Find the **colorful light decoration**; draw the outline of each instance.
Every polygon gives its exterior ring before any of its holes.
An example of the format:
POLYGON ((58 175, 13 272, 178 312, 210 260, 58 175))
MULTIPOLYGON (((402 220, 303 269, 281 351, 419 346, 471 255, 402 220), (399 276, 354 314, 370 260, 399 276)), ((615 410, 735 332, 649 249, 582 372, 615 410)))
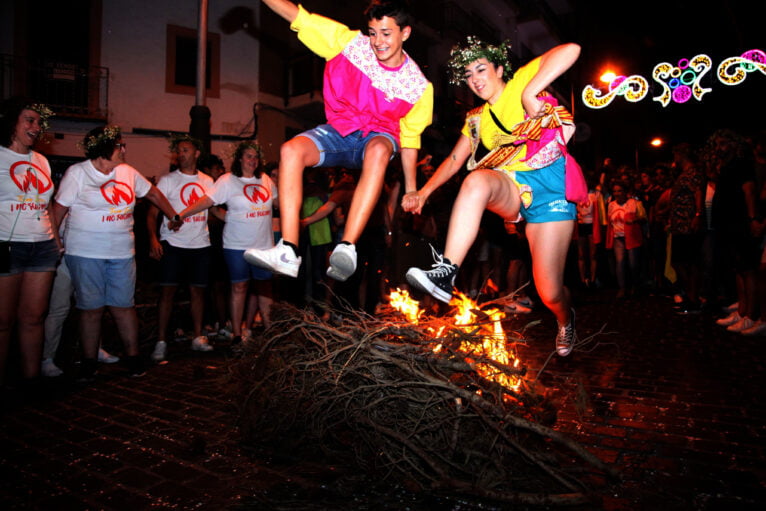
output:
POLYGON ((727 85, 736 85, 742 82, 746 78, 748 73, 756 71, 766 74, 766 53, 760 50, 754 49, 744 53, 739 57, 731 57, 721 62, 718 68, 718 77, 721 82, 727 85), (732 70, 731 68, 737 66, 732 70))
POLYGON ((610 83, 608 92, 602 95, 600 90, 589 85, 583 90, 582 97, 583 101, 587 106, 597 109, 607 107, 616 97, 623 96, 628 102, 636 102, 641 100, 648 93, 648 83, 646 79, 638 75, 634 75, 629 77, 622 76, 618 76, 610 83))
MULTIPOLYGON (((712 61, 708 55, 700 54, 691 59, 681 58, 675 66, 665 61, 656 65, 651 77, 662 86, 662 93, 652 99, 665 107, 672 101, 679 104, 688 102, 692 97, 700 102, 705 94, 713 90, 709 88, 704 88, 699 84, 706 73, 712 68, 712 61)), ((640 75, 633 75, 629 77, 618 76, 610 83, 608 92, 604 93, 599 89, 588 85, 583 89, 582 98, 585 105, 591 108, 598 109, 608 106, 616 97, 621 96, 630 102, 638 102, 648 94, 648 81, 640 75)), ((766 52, 754 48, 739 56, 727 58, 718 66, 718 79, 726 85, 736 85, 744 81, 748 73, 759 71, 766 76, 766 52)))
POLYGON ((673 66, 666 62, 656 65, 653 71, 653 79, 662 86, 663 90, 661 95, 652 99, 661 103, 664 108, 672 100, 677 103, 684 103, 693 97, 700 102, 703 95, 713 89, 703 88, 698 84, 702 78, 712 67, 712 60, 707 55, 701 54, 690 60, 685 58, 680 59, 677 65, 673 66))

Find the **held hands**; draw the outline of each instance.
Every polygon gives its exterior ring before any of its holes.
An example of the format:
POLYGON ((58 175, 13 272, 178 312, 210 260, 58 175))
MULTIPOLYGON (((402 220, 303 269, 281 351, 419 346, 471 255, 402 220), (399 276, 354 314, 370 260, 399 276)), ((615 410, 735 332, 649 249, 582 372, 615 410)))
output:
POLYGON ((179 215, 175 215, 174 217, 168 220, 167 228, 174 232, 175 232, 179 230, 183 224, 183 219, 181 219, 179 215))
POLYGON ((404 194, 402 198, 401 205, 402 209, 406 212, 411 212, 415 213, 420 214, 425 201, 417 191, 413 191, 404 194))

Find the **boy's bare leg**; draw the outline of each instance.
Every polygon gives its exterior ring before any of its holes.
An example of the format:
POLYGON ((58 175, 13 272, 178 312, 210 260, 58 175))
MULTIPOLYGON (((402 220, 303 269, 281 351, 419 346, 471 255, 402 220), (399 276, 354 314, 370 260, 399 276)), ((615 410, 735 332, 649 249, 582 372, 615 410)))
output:
POLYGON ((356 243, 364 230, 380 196, 388 164, 394 149, 390 141, 385 137, 373 137, 366 145, 362 171, 354 193, 347 217, 343 240, 352 243, 356 243))
POLYGON ((300 222, 300 209, 303 198, 302 176, 305 168, 316 165, 320 158, 320 153, 313 141, 305 137, 298 136, 283 144, 280 151, 280 161, 278 185, 281 229, 283 239, 297 246, 299 242, 300 222))

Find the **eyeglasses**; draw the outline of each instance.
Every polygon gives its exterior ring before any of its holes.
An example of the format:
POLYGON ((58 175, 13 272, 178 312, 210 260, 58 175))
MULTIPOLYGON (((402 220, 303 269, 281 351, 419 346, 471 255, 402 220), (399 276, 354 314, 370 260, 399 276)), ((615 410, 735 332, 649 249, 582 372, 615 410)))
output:
POLYGON ((127 143, 116 143, 115 146, 116 149, 126 149, 127 147, 127 143))

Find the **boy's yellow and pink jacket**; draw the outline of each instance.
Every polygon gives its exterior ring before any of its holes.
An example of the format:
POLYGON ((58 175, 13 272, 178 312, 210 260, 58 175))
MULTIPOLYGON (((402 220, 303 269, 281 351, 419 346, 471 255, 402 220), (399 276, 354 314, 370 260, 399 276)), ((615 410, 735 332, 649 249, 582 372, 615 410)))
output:
POLYGON ((371 131, 388 133, 400 141, 401 147, 419 149, 421 133, 432 122, 433 100, 433 86, 425 77, 416 63, 407 55, 404 63, 396 68, 386 67, 377 60, 367 36, 335 21, 307 11, 299 5, 299 13, 290 28, 297 32, 299 38, 310 50, 327 60, 324 73, 323 93, 327 120, 343 137, 360 129, 365 135, 371 131))

